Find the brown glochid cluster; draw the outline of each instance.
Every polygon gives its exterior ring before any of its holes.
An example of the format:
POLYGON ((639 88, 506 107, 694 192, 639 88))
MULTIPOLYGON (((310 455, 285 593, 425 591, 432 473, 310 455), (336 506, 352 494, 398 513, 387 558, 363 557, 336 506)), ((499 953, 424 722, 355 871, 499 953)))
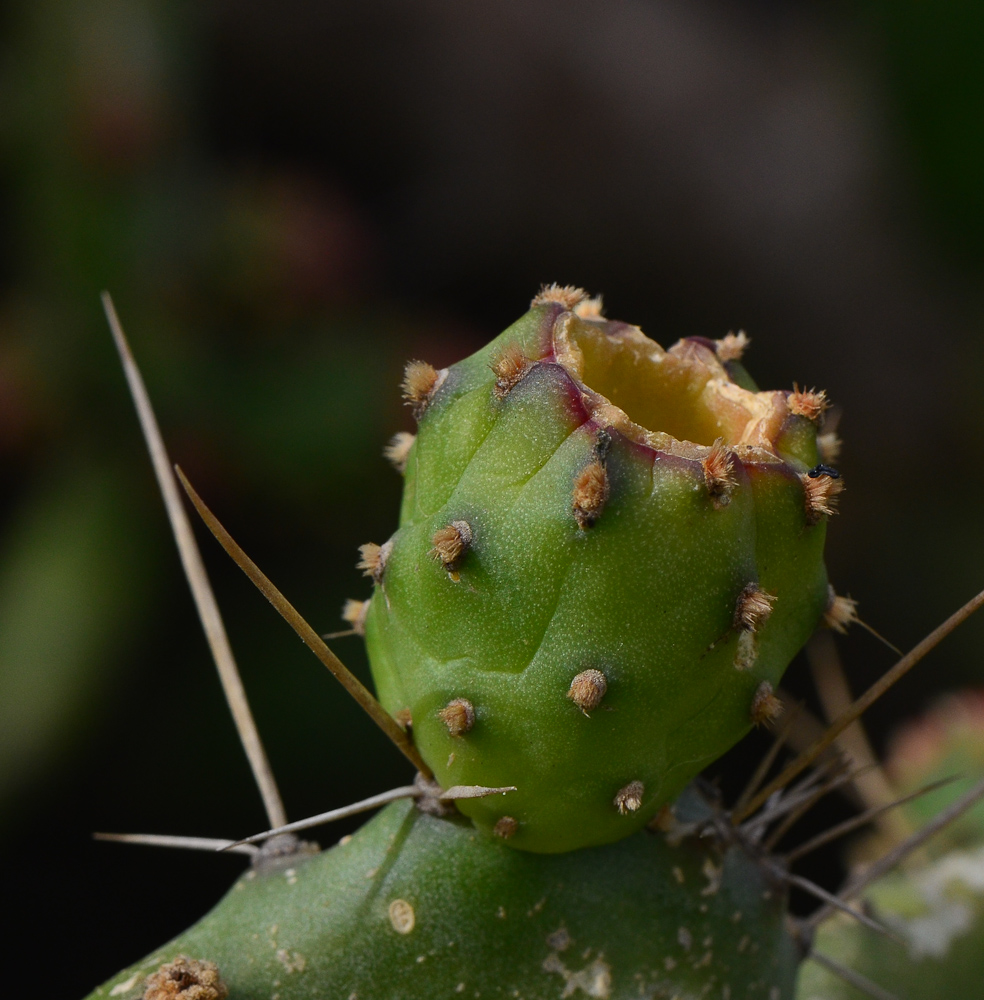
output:
POLYGON ((581 530, 593 526, 603 509, 608 497, 609 488, 607 471, 601 458, 596 455, 575 477, 572 492, 572 512, 581 530))
POLYGON ((573 678, 566 696, 586 715, 598 707, 607 691, 607 680, 604 673, 596 669, 590 668, 579 673, 573 678))
POLYGON ((352 599, 347 599, 343 607, 341 617, 345 621, 350 625, 352 629, 357 635, 364 636, 365 632, 365 623, 369 608, 371 602, 352 599))
POLYGON ((635 812, 641 807, 645 789, 644 782, 636 780, 629 783, 618 791, 613 801, 620 814, 625 815, 635 812))
POLYGON ((721 362, 740 361, 751 341, 744 331, 740 331, 736 334, 730 333, 715 342, 716 353, 718 358, 721 362))
POLYGON ((573 310, 576 316, 581 319, 589 321, 596 321, 605 319, 604 314, 603 297, 600 295, 592 297, 588 297, 576 304, 573 310))
POLYGON ((706 457, 702 463, 703 472, 708 493, 718 508, 725 506, 730 502, 730 495, 737 483, 733 473, 734 455, 721 438, 715 441, 706 457))
POLYGON ((814 477, 807 473, 800 476, 804 489, 804 499, 807 522, 810 525, 816 525, 825 517, 829 517, 837 512, 837 501, 844 488, 843 480, 826 474, 821 474, 814 477))
POLYGON ((493 828, 494 835, 503 839, 508 839, 515 835, 519 825, 516 819, 511 816, 505 815, 498 819, 493 828))
POLYGON ((573 286, 561 286, 557 283, 543 284, 531 302, 531 308, 550 303, 558 303, 568 310, 573 310, 580 304, 589 298, 586 290, 573 286))
POLYGON ((402 385, 402 391, 404 399, 411 407, 415 417, 419 420, 425 411, 434 393, 439 387, 446 375, 446 370, 439 373, 431 364, 417 360, 411 360, 406 364, 402 385))
POLYGON ((507 346, 494 362, 491 367, 496 377, 493 389, 495 396, 500 399, 504 398, 523 378, 533 366, 533 362, 525 356, 519 346, 514 343, 507 346))
POLYGON ((825 391, 812 389, 801 389, 794 383, 794 390, 789 395, 787 400, 790 411, 794 414, 805 417, 815 423, 819 422, 830 405, 825 391))
POLYGON ((356 567, 362 570, 365 576, 371 577, 375 584, 381 584, 385 570, 386 562, 392 549, 392 541, 388 541, 381 546, 375 543, 367 543, 360 546, 359 550, 361 558, 356 567))
POLYGON ((385 447, 383 452, 384 456, 400 474, 405 472, 408 454, 415 441, 415 435, 408 432, 401 432, 394 435, 385 447))
POLYGON ((832 586, 828 586, 828 602, 823 615, 824 624, 829 628, 841 634, 845 634, 849 625, 858 620, 857 611, 857 601, 849 597, 837 595, 832 586))
POLYGON ((437 713, 452 736, 462 736, 473 728, 475 720, 475 714, 473 706, 469 700, 462 698, 454 698, 437 713))
POLYGON ((439 560, 449 574, 456 574, 462 559, 472 544, 473 534, 469 523, 463 520, 454 520, 449 524, 437 530, 432 537, 432 548, 430 552, 431 556, 439 560))
POLYGON ((741 631, 753 632, 763 625, 770 615, 776 599, 774 595, 768 593, 754 583, 749 583, 742 590, 736 603, 733 620, 734 627, 741 631))
POLYGON ((142 1000, 226 1000, 229 992, 214 962, 203 960, 195 960, 179 954, 173 961, 161 965, 158 970, 147 977, 145 990, 142 1000))
POLYGON ((775 695, 773 687, 769 681, 762 681, 756 690, 751 705, 750 716, 755 727, 771 723, 781 715, 783 711, 782 701, 775 695))

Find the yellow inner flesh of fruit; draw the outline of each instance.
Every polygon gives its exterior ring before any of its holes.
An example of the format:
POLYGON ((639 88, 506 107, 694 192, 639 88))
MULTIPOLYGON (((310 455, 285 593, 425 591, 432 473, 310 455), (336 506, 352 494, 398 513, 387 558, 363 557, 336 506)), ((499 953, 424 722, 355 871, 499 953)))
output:
POLYGON ((574 321, 567 328, 565 338, 570 348, 566 358, 563 344, 557 344, 559 360, 575 373, 586 387, 607 399, 643 432, 667 434, 678 440, 708 446, 720 438, 730 445, 741 442, 751 421, 763 417, 763 399, 731 382, 724 368, 710 349, 685 341, 666 351, 633 327, 610 334, 598 325, 574 321))

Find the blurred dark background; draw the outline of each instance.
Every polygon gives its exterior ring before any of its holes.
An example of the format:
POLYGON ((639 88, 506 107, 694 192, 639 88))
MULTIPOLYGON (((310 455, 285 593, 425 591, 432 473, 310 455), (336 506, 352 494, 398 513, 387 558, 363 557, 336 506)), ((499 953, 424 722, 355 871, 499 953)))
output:
MULTIPOLYGON (((390 434, 410 426, 396 387, 407 356, 444 364, 466 355, 520 314, 541 281, 575 283, 605 294, 608 310, 667 345, 684 334, 750 333, 749 366, 762 386, 821 385, 843 411, 845 501, 828 537, 831 578, 877 629, 907 648, 984 584, 984 394, 981 389, 984 226, 984 7, 975 2, 755 0, 506 0, 497 4, 308 0, 6 0, 0 7, 0 835, 5 862, 7 989, 17 995, 21 973, 47 997, 76 997, 202 915, 242 867, 235 858, 92 843, 94 829, 241 837, 265 823, 197 623, 98 301, 103 287, 113 292, 175 458, 241 543, 320 631, 336 630, 344 598, 369 594, 355 566, 357 544, 391 534, 401 482, 379 455, 390 434)), ((402 783, 408 769, 208 537, 201 543, 292 819, 402 783)), ((940 691, 980 682, 984 620, 971 621, 869 715, 876 744, 940 691)), ((867 686, 893 657, 859 630, 840 644, 855 688, 867 686)), ((738 783, 765 742, 755 737, 717 768, 726 788, 738 783)), ((365 678, 361 640, 342 639, 335 648, 365 678)), ((837 856, 815 859, 814 877, 836 884, 837 856)), ((788 685, 808 697, 806 669, 797 661, 788 685)), ((353 825, 319 832, 327 845, 353 825)))

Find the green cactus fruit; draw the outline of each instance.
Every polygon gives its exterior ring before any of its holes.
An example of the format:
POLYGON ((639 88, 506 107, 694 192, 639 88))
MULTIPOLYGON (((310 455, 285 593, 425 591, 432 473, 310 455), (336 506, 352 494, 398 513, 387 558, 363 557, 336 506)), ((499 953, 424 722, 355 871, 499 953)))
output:
POLYGON ((396 438, 389 455, 406 473, 399 529, 385 545, 364 546, 362 566, 376 585, 369 605, 350 608, 348 616, 366 637, 377 692, 388 711, 411 724, 414 742, 442 785, 516 786, 517 791, 459 805, 481 829, 525 850, 553 853, 617 840, 639 829, 697 773, 775 709, 772 691, 791 659, 825 614, 835 627, 844 608, 832 602, 823 562, 825 523, 843 483, 816 443, 826 397, 813 391, 758 392, 739 363, 744 335, 713 341, 689 337, 665 351, 634 326, 606 320, 583 292, 553 286, 537 296, 530 311, 483 350, 439 373, 420 361, 408 365, 404 390, 418 418, 418 435, 396 438))
POLYGON ((616 845, 546 858, 517 852, 478 833, 466 820, 429 816, 408 801, 391 804, 352 837, 318 856, 280 859, 248 871, 213 910, 191 929, 95 990, 89 998, 222 1000, 226 995, 237 1000, 433 1000, 444 997, 601 998, 715 997, 733 1000, 790 1000, 798 954, 785 928, 784 896, 739 849, 719 849, 711 839, 690 838, 671 846, 663 835, 643 832, 616 845))

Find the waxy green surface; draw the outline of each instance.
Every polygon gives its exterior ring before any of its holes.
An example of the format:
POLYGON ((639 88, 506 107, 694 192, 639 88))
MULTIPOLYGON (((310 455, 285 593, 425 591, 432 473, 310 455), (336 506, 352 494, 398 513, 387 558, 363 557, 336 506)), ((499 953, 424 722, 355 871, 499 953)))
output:
POLYGON ((459 997, 541 1000, 588 996, 611 1000, 714 997, 791 1000, 796 952, 784 929, 784 899, 745 856, 732 849, 722 857, 706 842, 686 841, 672 848, 662 836, 642 832, 616 845, 548 857, 516 852, 478 833, 468 822, 431 818, 406 801, 390 805, 343 845, 263 874, 248 871, 209 915, 185 933, 95 990, 88 999, 139 1000, 148 974, 179 955, 215 962, 234 1000, 455 1000, 459 997))
POLYGON ((753 697, 762 680, 776 686, 787 664, 813 631, 827 602, 827 581, 822 556, 826 524, 806 525, 801 474, 817 462, 814 425, 793 417, 782 435, 782 463, 734 462, 736 487, 727 506, 716 505, 708 494, 700 463, 653 451, 614 432, 605 459, 611 495, 595 525, 582 531, 571 513, 572 482, 596 452, 599 426, 587 416, 577 383, 550 355, 550 330, 561 308, 552 304, 534 309, 482 351, 451 368, 420 420, 416 442, 409 453, 400 522, 381 586, 376 586, 365 627, 377 694, 389 712, 411 711, 414 741, 442 785, 517 786, 511 794, 461 803, 461 809, 488 833, 504 814, 519 821, 512 847, 551 853, 617 840, 639 829, 699 771, 748 731, 753 697), (732 624, 737 598, 750 582, 777 596, 772 615, 757 635, 758 655, 752 670, 734 668, 739 636, 732 624), (467 520, 474 535, 456 583, 430 553, 434 532, 455 520, 467 520), (503 399, 495 396, 492 363, 510 343, 540 361, 503 399), (605 672, 609 690, 589 718, 566 697, 572 678, 589 667, 605 672), (469 699, 477 716, 471 732, 453 737, 437 713, 454 698, 469 699), (642 808, 622 816, 612 803, 619 790, 634 780, 645 784, 642 808))

